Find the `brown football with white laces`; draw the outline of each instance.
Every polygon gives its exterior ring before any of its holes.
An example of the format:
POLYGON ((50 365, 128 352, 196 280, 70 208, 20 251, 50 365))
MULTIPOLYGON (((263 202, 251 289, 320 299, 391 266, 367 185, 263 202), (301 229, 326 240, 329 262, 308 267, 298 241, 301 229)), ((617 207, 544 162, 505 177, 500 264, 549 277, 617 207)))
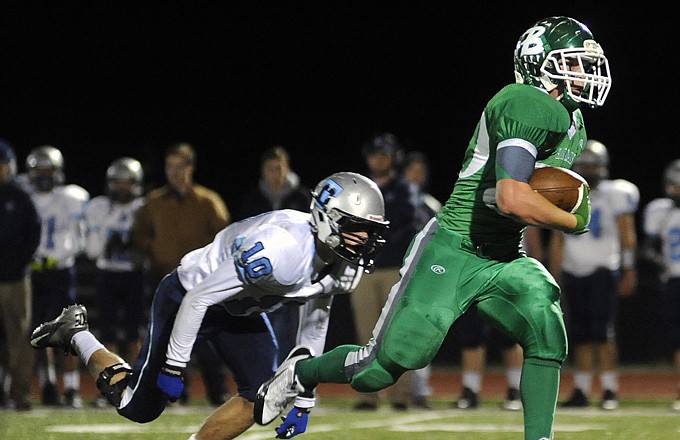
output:
POLYGON ((545 166, 536 168, 529 182, 532 189, 544 197, 553 204, 563 210, 570 212, 576 207, 582 197, 581 192, 581 185, 585 183, 587 184, 584 178, 574 171, 562 167, 545 166))

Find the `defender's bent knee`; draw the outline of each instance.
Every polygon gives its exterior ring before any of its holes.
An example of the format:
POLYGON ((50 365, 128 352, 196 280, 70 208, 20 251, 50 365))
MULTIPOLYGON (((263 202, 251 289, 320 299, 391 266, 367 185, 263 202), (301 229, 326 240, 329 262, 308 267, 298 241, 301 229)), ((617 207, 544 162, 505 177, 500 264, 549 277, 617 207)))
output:
POLYGON ((96 381, 96 385, 102 395, 116 408, 120 405, 122 393, 128 383, 130 375, 133 371, 127 363, 119 363, 105 368, 99 375, 96 381), (111 384, 111 378, 120 373, 126 373, 125 377, 113 384, 111 384))

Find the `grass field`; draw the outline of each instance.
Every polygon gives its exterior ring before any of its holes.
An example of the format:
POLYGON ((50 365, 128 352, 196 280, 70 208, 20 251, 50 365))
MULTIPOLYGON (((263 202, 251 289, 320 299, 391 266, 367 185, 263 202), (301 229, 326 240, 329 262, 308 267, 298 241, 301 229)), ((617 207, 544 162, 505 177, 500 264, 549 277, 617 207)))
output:
MULTIPOLYGON (((522 439, 522 414, 498 410, 495 402, 485 402, 482 408, 472 411, 448 409, 449 401, 435 401, 433 411, 413 410, 398 413, 385 408, 371 413, 351 411, 351 406, 354 401, 348 398, 325 398, 312 414, 308 431, 297 438, 304 439, 396 440, 485 439, 522 439)), ((73 410, 36 408, 27 414, 0 410, 0 440, 102 440, 106 439, 135 440, 161 439, 168 440, 185 440, 194 432, 213 408, 198 405, 168 408, 161 417, 152 423, 141 425, 125 420, 110 409, 101 410, 93 409, 73 410)), ((668 401, 654 400, 632 400, 622 402, 619 410, 607 412, 594 408, 583 410, 557 410, 555 439, 562 440, 618 439, 633 440, 666 440, 680 437, 680 415, 669 410, 668 401)), ((273 438, 274 423, 265 427, 255 426, 240 437, 245 440, 273 438)))

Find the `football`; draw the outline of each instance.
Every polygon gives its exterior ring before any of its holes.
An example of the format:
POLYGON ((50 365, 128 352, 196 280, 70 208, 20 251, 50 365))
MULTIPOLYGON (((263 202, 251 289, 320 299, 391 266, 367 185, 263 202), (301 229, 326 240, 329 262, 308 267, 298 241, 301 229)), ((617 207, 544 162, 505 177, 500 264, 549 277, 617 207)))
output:
POLYGON ((563 210, 570 212, 574 209, 579 200, 579 194, 581 185, 586 182, 583 177, 571 170, 559 167, 545 166, 536 168, 529 182, 532 189, 544 197, 553 204, 563 210))

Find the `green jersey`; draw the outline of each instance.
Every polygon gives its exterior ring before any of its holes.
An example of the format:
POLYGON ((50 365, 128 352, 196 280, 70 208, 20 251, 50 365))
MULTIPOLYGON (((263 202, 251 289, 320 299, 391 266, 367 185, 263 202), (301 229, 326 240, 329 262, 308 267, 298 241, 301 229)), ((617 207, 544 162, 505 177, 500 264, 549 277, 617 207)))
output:
POLYGON ((548 165, 570 168, 585 146, 586 134, 580 109, 571 113, 558 101, 543 91, 529 85, 511 84, 500 90, 487 104, 466 151, 463 165, 450 197, 437 217, 441 226, 467 237, 475 244, 491 243, 518 248, 525 225, 503 215, 496 209, 495 190, 497 180, 507 177, 496 165, 496 152, 500 143, 523 147, 532 153, 538 162, 548 165))

